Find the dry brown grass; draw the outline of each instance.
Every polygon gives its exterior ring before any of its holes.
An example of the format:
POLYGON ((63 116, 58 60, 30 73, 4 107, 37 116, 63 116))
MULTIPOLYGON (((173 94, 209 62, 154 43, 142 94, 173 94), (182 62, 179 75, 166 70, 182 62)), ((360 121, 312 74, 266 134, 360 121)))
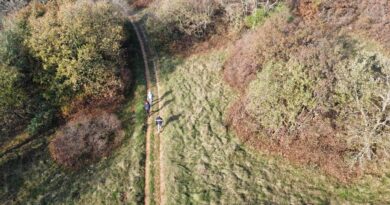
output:
POLYGON ((68 168, 79 168, 84 165, 109 155, 114 148, 117 147, 122 140, 124 136, 120 120, 113 114, 100 110, 96 110, 89 113, 82 112, 78 114, 55 134, 55 138, 50 142, 50 152, 53 159, 58 163, 68 168))

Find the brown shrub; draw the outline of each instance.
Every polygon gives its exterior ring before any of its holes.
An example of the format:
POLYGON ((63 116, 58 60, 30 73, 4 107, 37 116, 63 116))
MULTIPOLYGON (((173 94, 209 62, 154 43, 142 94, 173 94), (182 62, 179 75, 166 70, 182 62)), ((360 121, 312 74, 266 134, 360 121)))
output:
POLYGON ((132 4, 135 8, 142 9, 140 8, 145 8, 154 1, 152 0, 137 0, 133 2, 132 4))
POLYGON ((56 133, 54 138, 50 143, 49 147, 52 158, 61 165, 68 168, 79 168, 86 164, 93 162, 101 158, 109 155, 112 151, 115 148, 119 145, 124 136, 124 132, 122 129, 120 120, 113 114, 101 110, 97 110, 89 113, 81 112, 60 129, 56 133))
MULTIPOLYGON (((306 164, 313 165, 322 169, 329 174, 345 181, 357 175, 360 170, 352 169, 348 164, 349 157, 354 154, 354 148, 348 145, 345 129, 347 122, 340 120, 340 114, 346 106, 335 101, 335 84, 345 79, 336 79, 335 70, 339 68, 341 62, 348 62, 349 67, 355 66, 349 61, 355 58, 358 50, 357 45, 353 37, 360 34, 377 42, 388 52, 390 47, 390 24, 386 23, 389 19, 389 2, 380 0, 371 2, 359 1, 338 1, 324 0, 319 4, 313 5, 313 1, 291 1, 296 3, 295 8, 296 15, 294 22, 288 23, 286 14, 280 14, 271 18, 262 26, 246 35, 235 44, 224 66, 224 79, 232 86, 241 91, 242 96, 229 110, 229 123, 243 140, 256 148, 281 155, 299 164, 306 164), (314 108, 301 113, 296 120, 304 120, 304 123, 293 132, 288 131, 288 127, 282 126, 275 131, 261 125, 258 120, 251 118, 250 113, 246 113, 248 101, 247 88, 258 72, 264 72, 263 67, 269 62, 286 62, 290 59, 296 59, 307 71, 310 78, 315 80, 314 96, 319 104, 314 108)), ((259 90, 255 92, 263 92, 259 90)))
MULTIPOLYGON (((284 61, 288 59, 290 49, 295 49, 298 43, 299 38, 303 38, 295 35, 299 28, 304 27, 303 23, 299 21, 295 21, 290 23, 287 23, 289 15, 286 11, 275 15, 265 22, 264 25, 249 33, 236 43, 234 48, 230 52, 228 59, 225 63, 224 68, 224 79, 233 87, 242 91, 246 88, 250 81, 254 79, 257 71, 261 70, 264 64, 271 59, 284 61)), ((301 31, 301 35, 306 35, 309 33, 301 31)))
POLYGON ((330 118, 324 117, 327 114, 314 116, 313 114, 302 115, 301 120, 309 120, 306 124, 294 133, 289 133, 285 130, 280 130, 276 133, 265 129, 259 131, 259 124, 251 118, 249 114, 245 111, 245 101, 237 101, 229 110, 230 114, 228 119, 228 123, 236 132, 242 141, 254 148, 270 154, 283 156, 292 162, 298 165, 308 165, 320 168, 326 173, 337 178, 342 181, 348 180, 357 174, 356 170, 351 170, 343 158, 348 150, 346 148, 345 140, 338 138, 336 134, 338 129, 330 118), (269 134, 276 135, 276 138, 269 138, 269 134))

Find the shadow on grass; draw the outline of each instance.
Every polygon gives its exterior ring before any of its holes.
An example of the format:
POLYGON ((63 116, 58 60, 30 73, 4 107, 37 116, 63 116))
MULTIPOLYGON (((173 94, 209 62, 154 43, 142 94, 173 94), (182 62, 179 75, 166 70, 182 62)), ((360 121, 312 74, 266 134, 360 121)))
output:
POLYGON ((167 120, 166 122, 166 126, 170 125, 169 124, 174 122, 180 119, 183 115, 182 113, 179 114, 170 116, 167 120))
POLYGON ((160 98, 160 100, 162 100, 172 94, 172 90, 169 90, 167 91, 163 94, 162 95, 160 98))
POLYGON ((153 113, 157 113, 161 111, 167 106, 173 102, 175 101, 175 97, 172 98, 172 99, 165 101, 163 105, 158 109, 153 112, 153 113))
MULTIPOLYGON (((184 64, 184 59, 179 57, 175 58, 168 57, 174 55, 174 54, 170 52, 170 49, 166 49, 171 45, 172 42, 166 42, 162 39, 166 35, 160 33, 165 31, 161 30, 158 32, 146 32, 145 28, 141 25, 147 25, 148 20, 149 16, 145 14, 140 20, 138 24, 140 28, 143 33, 142 38, 147 42, 146 49, 147 53, 152 54, 148 56, 154 56, 157 60, 159 62, 157 66, 159 70, 158 76, 163 79, 167 77, 170 73, 174 72, 178 65, 184 64), (144 36, 148 34, 150 36, 144 36)), ((155 80, 153 76, 152 81, 155 84, 155 80)), ((154 69, 151 69, 151 72, 154 74, 154 69)), ((154 30, 153 28, 148 30, 154 30)), ((153 63, 157 63, 154 60, 153 63)), ((155 65, 151 65, 151 68, 155 65)))
POLYGON ((13 201, 13 193, 18 193, 20 188, 25 181, 24 176, 24 172, 28 171, 28 170, 33 164, 36 160, 35 159, 42 160, 45 148, 46 144, 44 144, 35 149, 31 149, 24 153, 19 155, 21 153, 14 153, 20 156, 15 156, 13 159, 12 155, 9 160, 4 163, 0 165, 0 170, 1 176, 0 185, 1 189, 0 196, 0 204, 5 204, 8 202, 13 201))

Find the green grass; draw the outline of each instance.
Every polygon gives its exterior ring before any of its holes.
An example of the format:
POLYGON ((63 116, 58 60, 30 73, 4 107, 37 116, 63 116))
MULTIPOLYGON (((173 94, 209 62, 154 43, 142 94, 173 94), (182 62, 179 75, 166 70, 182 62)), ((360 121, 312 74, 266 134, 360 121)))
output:
POLYGON ((262 154, 247 147, 224 125, 225 114, 230 102, 234 101, 234 93, 225 86, 220 77, 221 68, 225 58, 223 52, 215 52, 183 59, 172 57, 166 57, 161 60, 161 89, 163 109, 163 117, 167 123, 161 139, 164 145, 163 160, 165 170, 164 181, 165 179, 167 204, 260 204, 264 203, 287 204, 323 204, 368 203, 385 204, 390 202, 390 176, 368 176, 349 185, 344 185, 325 175, 317 169, 306 167, 295 167, 283 159, 262 154))
POLYGON ((156 168, 153 166, 155 166, 157 162, 156 163, 155 149, 153 145, 155 144, 155 136, 152 131, 150 138, 150 154, 149 152, 150 158, 150 175, 149 179, 150 181, 148 182, 146 182, 150 184, 150 198, 149 204, 151 205, 155 205, 156 203, 155 199, 156 199, 155 193, 156 194, 157 194, 156 189, 156 183, 155 178, 157 173, 156 172, 156 168))
POLYGON ((283 11, 287 11, 287 6, 282 3, 280 3, 276 5, 274 9, 269 11, 262 7, 257 9, 250 15, 246 17, 245 17, 244 21, 246 26, 250 28, 255 28, 258 26, 262 25, 269 17, 275 13, 281 12, 283 11))
MULTIPOLYGON (((122 122, 126 135, 122 145, 114 151, 110 157, 101 160, 97 163, 86 167, 78 171, 73 171, 65 170, 56 165, 51 158, 47 147, 47 143, 50 139, 50 135, 38 138, 25 145, 0 159, 0 204, 120 204, 124 203, 129 204, 138 204, 143 203, 144 197, 144 187, 145 141, 145 121, 146 117, 143 108, 143 101, 145 96, 146 90, 142 60, 142 57, 135 46, 132 51, 133 57, 130 63, 131 68, 135 70, 136 81, 133 90, 128 92, 125 103, 117 113, 122 122)), ((137 43, 136 38, 133 43, 137 43)))

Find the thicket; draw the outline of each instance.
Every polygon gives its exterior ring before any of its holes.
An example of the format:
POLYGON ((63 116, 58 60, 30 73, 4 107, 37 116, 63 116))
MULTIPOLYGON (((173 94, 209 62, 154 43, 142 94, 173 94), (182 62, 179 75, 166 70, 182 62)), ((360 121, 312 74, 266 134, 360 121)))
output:
POLYGON ((280 8, 276 5, 283 5, 281 4, 276 4, 280 1, 260 0, 237 1, 205 0, 162 0, 160 1, 154 1, 151 5, 152 13, 149 17, 148 24, 150 32, 157 36, 160 44, 169 44, 173 42, 177 42, 181 44, 191 44, 198 41, 204 40, 214 34, 221 33, 225 34, 231 31, 238 32, 242 30, 245 25, 244 17, 249 16, 247 19, 248 26, 254 26, 260 23, 265 16, 280 8), (260 11, 264 11, 264 15, 259 16, 260 11))
POLYGON ((326 1, 319 2, 304 1, 297 4, 295 18, 291 20, 289 11, 284 11, 271 17, 261 26, 243 37, 236 44, 224 66, 224 79, 242 94, 241 98, 231 107, 230 122, 242 137, 259 147, 276 151, 295 161, 314 164, 323 168, 329 173, 344 179, 350 176, 348 168, 367 165, 370 160, 377 160, 381 162, 389 158, 390 141, 386 136, 390 135, 389 125, 389 58, 386 53, 387 48, 382 48, 372 43, 368 46, 365 42, 373 42, 362 37, 370 38, 372 34, 360 31, 359 21, 367 17, 369 10, 378 8, 376 4, 364 4, 362 11, 346 2, 340 9, 345 12, 338 13, 345 22, 337 25, 333 18, 320 13, 313 16, 311 12, 328 12, 320 9, 327 5, 333 9, 341 3, 326 1))
POLYGON ((389 159, 390 155, 389 151, 390 147, 390 141, 388 137, 390 133, 390 58, 374 52, 369 52, 362 50, 355 57, 346 62, 343 62, 335 71, 336 78, 335 95, 336 106, 334 107, 338 112, 338 123, 343 126, 343 132, 339 134, 346 138, 349 147, 352 151, 352 165, 357 164, 363 166, 367 164, 367 161, 375 159, 389 159))
POLYGON ((122 13, 122 9, 110 2, 68 1, 51 1, 46 4, 32 3, 7 19, 4 24, 4 28, 0 34, 0 56, 1 62, 0 85, 5 88, 0 91, 2 96, 0 107, 1 112, 7 112, 1 121, 1 136, 2 140, 24 129, 28 125, 29 134, 35 134, 46 129, 61 119, 65 119, 82 108, 109 105, 120 100, 122 96, 124 87, 120 74, 121 68, 124 62, 122 45, 126 37, 124 30, 125 17, 122 13), (22 122, 27 123, 19 129, 12 129, 22 122))
POLYGON ((51 142, 49 146, 52 158, 60 164, 65 167, 74 169, 95 161, 110 154, 114 148, 116 148, 124 137, 124 131, 122 130, 121 121, 113 114, 101 111, 95 111, 92 113, 80 113, 64 126, 56 132, 55 137, 51 142))
POLYGON ((149 23, 150 27, 154 29, 152 30, 167 41, 171 41, 178 40, 184 37, 196 38, 197 39, 204 38, 208 34, 214 31, 214 27, 215 21, 213 20, 219 7, 218 3, 213 0, 204 0, 200 1, 194 0, 187 1, 187 0, 164 0, 160 1, 155 1, 152 5, 153 11, 153 19, 149 23))
POLYGON ((293 131, 299 127, 298 121, 297 119, 302 113, 312 111, 316 106, 316 100, 314 97, 315 80, 309 76, 304 66, 293 60, 288 61, 290 62, 282 63, 268 63, 258 75, 256 79, 252 81, 248 88, 246 99, 247 104, 245 108, 250 117, 257 122, 259 126, 258 131, 265 129, 271 132, 279 129, 283 127, 289 132, 293 131))

